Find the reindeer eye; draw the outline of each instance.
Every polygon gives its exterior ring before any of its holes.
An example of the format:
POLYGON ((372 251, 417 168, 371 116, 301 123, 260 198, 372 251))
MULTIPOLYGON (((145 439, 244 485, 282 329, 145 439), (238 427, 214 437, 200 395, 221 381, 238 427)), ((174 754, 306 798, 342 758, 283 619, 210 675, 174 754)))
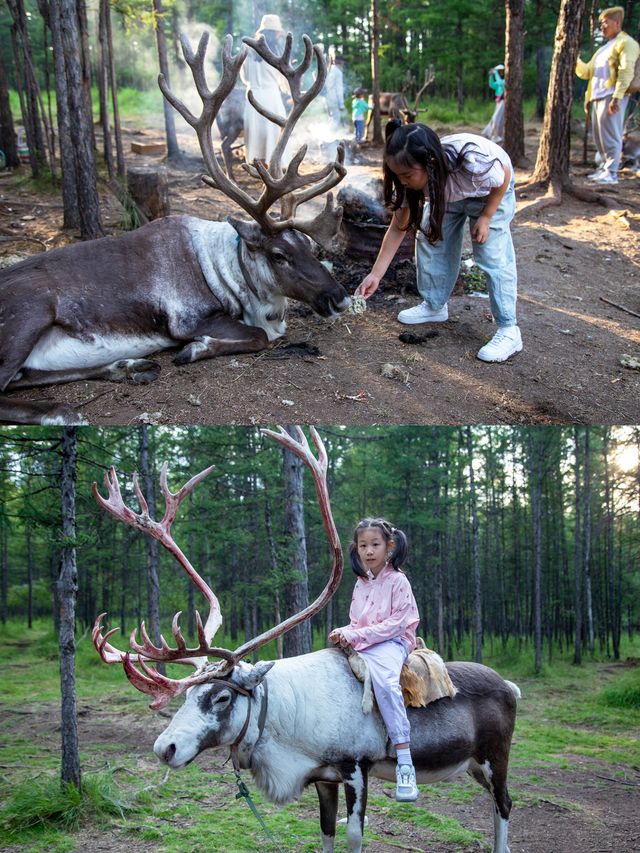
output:
POLYGON ((223 706, 228 704, 231 700, 231 694, 226 691, 219 694, 215 701, 215 704, 223 706))
POLYGON ((272 253, 272 258, 275 263, 280 264, 284 264, 288 263, 288 258, 286 254, 280 250, 274 250, 272 253))

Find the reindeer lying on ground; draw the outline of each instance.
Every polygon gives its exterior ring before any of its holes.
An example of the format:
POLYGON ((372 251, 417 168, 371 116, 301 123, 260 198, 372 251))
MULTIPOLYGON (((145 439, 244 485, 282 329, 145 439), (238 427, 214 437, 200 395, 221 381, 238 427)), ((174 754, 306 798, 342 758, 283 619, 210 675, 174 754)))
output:
MULTIPOLYGON (((42 254, 0 272, 0 392, 91 378, 148 382, 158 377, 159 365, 144 357, 163 349, 178 347, 176 365, 225 354, 258 351, 285 332, 286 298, 300 300, 324 317, 334 317, 351 303, 347 294, 312 252, 307 237, 326 245, 338 231, 342 212, 329 193, 323 212, 306 220, 297 215, 298 206, 334 187, 346 175, 342 148, 333 163, 305 175, 298 171, 307 150, 303 145, 283 171, 281 159, 298 119, 321 90, 327 72, 321 50, 304 37, 305 56, 296 67, 291 63, 292 37, 288 34, 282 56, 271 53, 263 38, 243 40, 288 80, 293 106, 286 120, 270 114, 250 95, 251 105, 282 128, 267 170, 257 162, 254 169, 264 188, 255 200, 226 174, 213 147, 210 127, 233 88, 248 49, 244 46, 232 57, 230 35, 224 40, 222 77, 215 91, 209 91, 203 69, 208 36, 205 32, 195 55, 185 39, 182 46, 204 108, 196 117, 168 88, 161 74, 159 82, 164 95, 196 131, 208 175, 202 180, 223 192, 255 221, 212 222, 184 215, 155 221, 129 234, 74 245, 42 254), (300 86, 315 54, 318 76, 305 94, 300 86), (280 219, 268 212, 280 201, 280 219)), ((0 420, 19 423, 84 423, 70 406, 14 400, 0 395, 0 420)))
MULTIPOLYGON (((395 757, 379 712, 363 713, 361 690, 342 651, 328 649, 301 656, 251 665, 241 659, 321 610, 339 586, 343 564, 342 551, 330 507, 326 481, 327 455, 318 434, 311 429, 318 456, 314 457, 300 428, 295 440, 281 428, 279 433, 263 431, 299 456, 311 470, 334 562, 327 586, 313 604, 233 651, 210 646, 222 619, 216 597, 171 538, 171 525, 181 501, 211 469, 204 470, 174 495, 167 489, 165 464, 160 481, 167 506, 161 523, 152 520, 134 477, 134 486, 142 511, 138 514, 124 504, 114 469, 105 479, 109 498, 100 497, 94 483, 94 494, 101 505, 118 519, 159 540, 177 559, 209 601, 210 611, 205 627, 197 615, 199 645, 188 649, 178 626, 178 613, 172 625, 177 648, 152 643, 142 624, 142 644, 131 635, 132 652, 122 653, 108 642, 116 628, 102 635, 102 614, 95 623, 92 641, 105 663, 122 662, 126 675, 136 688, 154 697, 152 709, 164 708, 172 697, 188 692, 185 703, 153 745, 157 757, 174 769, 186 766, 204 749, 229 746, 237 778, 248 767, 259 789, 272 801, 281 805, 299 797, 306 786, 314 783, 319 797, 323 853, 334 851, 339 784, 344 784, 347 808, 347 835, 350 853, 361 853, 369 776, 395 781, 395 757), (190 663, 198 668, 194 674, 180 680, 161 675, 149 662, 190 663), (206 655, 222 659, 219 664, 207 664, 206 655)), ((509 853, 507 838, 511 801, 507 789, 508 758, 515 721, 518 688, 487 667, 472 663, 448 663, 447 670, 456 690, 454 698, 445 697, 420 708, 409 708, 412 754, 419 784, 449 778, 466 771, 491 794, 494 806, 494 853, 509 853)))

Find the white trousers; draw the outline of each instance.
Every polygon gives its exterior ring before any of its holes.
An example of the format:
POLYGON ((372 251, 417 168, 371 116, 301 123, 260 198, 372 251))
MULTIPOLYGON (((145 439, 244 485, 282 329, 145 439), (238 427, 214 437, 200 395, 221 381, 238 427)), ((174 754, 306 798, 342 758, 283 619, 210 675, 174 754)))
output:
POLYGON ((358 652, 366 661, 369 667, 374 692, 378 706, 392 744, 406 743, 410 742, 410 728, 400 686, 400 671, 408 655, 406 647, 398 637, 372 646, 358 652))
POLYGON ((591 102, 592 106, 592 122, 594 141, 597 149, 602 159, 602 165, 612 176, 617 176, 622 151, 625 115, 629 98, 626 96, 619 101, 619 111, 611 116, 608 112, 608 107, 612 97, 608 96, 591 102))

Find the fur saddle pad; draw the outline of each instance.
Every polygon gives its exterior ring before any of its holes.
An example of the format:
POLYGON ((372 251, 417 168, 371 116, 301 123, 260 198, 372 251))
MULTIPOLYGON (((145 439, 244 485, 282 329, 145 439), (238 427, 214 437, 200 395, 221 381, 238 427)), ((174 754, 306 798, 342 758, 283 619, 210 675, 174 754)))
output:
MULTIPOLYGON (((427 648, 422 640, 418 637, 418 648, 409 655, 401 671, 400 680, 405 706, 416 707, 423 707, 432 702, 442 698, 455 696, 457 691, 450 678, 443 660, 436 652, 427 648)), ((363 713, 370 713, 373 707, 373 694, 368 666, 364 658, 351 648, 351 646, 343 650, 348 657, 349 664, 356 678, 364 684, 362 707, 363 713)))

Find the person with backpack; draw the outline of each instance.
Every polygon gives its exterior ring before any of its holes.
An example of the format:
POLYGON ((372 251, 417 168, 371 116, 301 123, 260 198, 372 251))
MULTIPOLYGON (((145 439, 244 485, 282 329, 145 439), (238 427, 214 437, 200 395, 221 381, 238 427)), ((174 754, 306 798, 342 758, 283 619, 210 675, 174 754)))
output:
POLYGON ((623 139, 625 113, 629 98, 629 90, 634 82, 636 63, 640 54, 640 45, 621 29, 625 11, 620 5, 602 10, 599 18, 600 28, 606 42, 593 56, 589 62, 584 62, 578 57, 576 69, 577 76, 588 81, 585 99, 585 111, 589 111, 590 105, 594 140, 602 165, 586 178, 600 185, 617 185, 623 139))

